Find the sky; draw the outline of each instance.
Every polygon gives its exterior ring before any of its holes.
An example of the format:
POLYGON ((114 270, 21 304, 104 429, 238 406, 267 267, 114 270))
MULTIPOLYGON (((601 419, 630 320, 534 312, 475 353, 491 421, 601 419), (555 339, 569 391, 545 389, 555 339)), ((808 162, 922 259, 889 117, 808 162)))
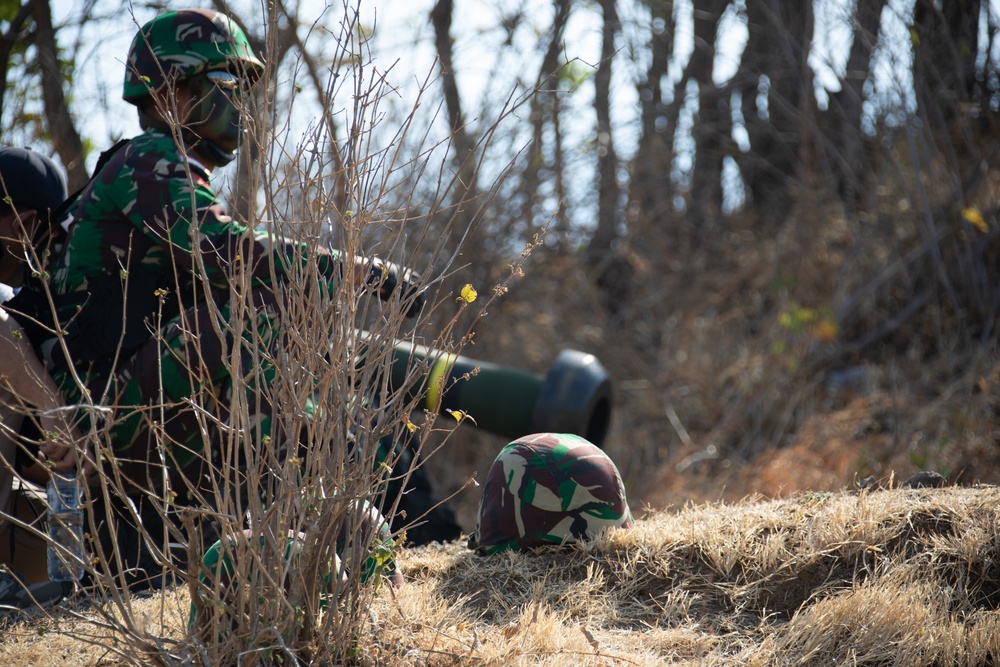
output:
MULTIPOLYGON (((74 89, 74 108, 88 111, 79 119, 83 133, 100 145, 139 132, 132 109, 119 99, 125 54, 137 27, 155 14, 149 10, 137 7, 131 15, 128 10, 117 12, 117 20, 102 21, 70 43, 62 42, 63 48, 78 48, 81 59, 74 89)), ((522 9, 536 14, 527 18, 530 28, 518 32, 524 53, 534 48, 532 41, 545 31, 550 20, 546 7, 530 2, 456 0, 454 35, 458 75, 466 106, 473 118, 485 87, 501 89, 512 64, 507 61, 496 62, 501 35, 495 28, 500 18, 522 9)), ((377 64, 383 69, 391 69, 392 84, 415 95, 416 81, 424 79, 434 65, 433 36, 429 18, 433 0, 363 0, 360 14, 364 24, 377 26, 373 40, 377 64)), ((587 67, 596 65, 600 48, 598 15, 593 11, 578 11, 570 22, 567 43, 567 55, 579 58, 587 67)), ((321 0, 305 0, 301 14, 304 20, 317 19, 316 32, 335 23, 342 11, 341 5, 326 3, 321 0)), ((81 0, 53 3, 54 19, 57 25, 78 16, 84 4, 81 0)), ((618 106, 623 112, 635 100, 630 77, 619 77, 619 96, 632 97, 618 106)), ((315 117, 314 111, 302 108, 296 124, 302 126, 315 117)), ((97 0, 95 6, 98 13, 119 7, 117 2, 97 0)), ((319 39, 314 35, 306 37, 313 44, 319 39)))
MULTIPOLYGON (((485 91, 511 91, 520 75, 538 68, 532 56, 537 42, 545 38, 551 19, 549 4, 530 0, 455 0, 454 41, 457 74, 468 120, 473 126, 493 120, 477 116, 485 107, 485 91), (507 34, 497 26, 514 15, 522 19, 511 50, 502 47, 507 34)), ((134 111, 120 97, 125 55, 136 28, 154 15, 151 9, 136 7, 133 14, 113 0, 61 0, 52 4, 57 25, 78 16, 85 6, 117 18, 96 23, 90 31, 61 46, 78 50, 81 59, 74 89, 74 109, 85 111, 78 119, 83 132, 99 150, 123 136, 139 133, 134 111)), ((359 0, 361 24, 377 27, 372 40, 373 65, 387 74, 398 95, 397 103, 405 109, 417 99, 419 84, 434 67, 433 36, 429 18, 435 0, 359 0)), ((616 152, 625 160, 635 150, 637 101, 635 85, 647 68, 643 50, 628 51, 628 43, 644 44, 648 37, 648 19, 640 0, 622 0, 619 5, 623 51, 615 62, 612 109, 616 152)), ((810 61, 816 73, 816 93, 822 106, 827 90, 836 90, 843 71, 851 33, 844 16, 847 0, 824 0, 817 5, 817 33, 810 61)), ((577 5, 567 29, 565 58, 575 58, 582 69, 595 69, 600 53, 600 15, 595 3, 577 5)), ((737 0, 724 17, 714 75, 717 84, 733 76, 748 33, 738 14, 745 0, 737 0)), ((880 52, 877 69, 881 83, 877 92, 885 104, 913 105, 907 96, 908 50, 880 52)), ((570 135, 567 142, 571 151, 580 151, 580 162, 593 162, 587 153, 593 120, 591 87, 586 86, 566 101, 565 116, 570 135), (572 136, 572 119, 577 118, 581 131, 572 136)), ((300 18, 314 25, 300 32, 309 45, 320 42, 323 31, 333 31, 344 11, 343 1, 302 0, 300 18)), ((693 48, 692 0, 675 1, 676 23, 674 65, 668 77, 676 82, 693 48)), ((284 138, 294 145, 316 125, 316 106, 305 96, 292 107, 284 138)), ((891 0, 885 24, 904 46, 909 42, 905 24, 914 0, 891 0)), ((694 108, 687 108, 680 118, 680 133, 691 129, 694 108)), ((231 0, 230 5, 260 12, 260 4, 250 0, 231 0)), ((286 91, 291 91, 295 83, 290 69, 278 83, 286 91)), ((691 163, 690 156, 680 155, 676 166, 681 173, 691 163)), ((581 172, 574 181, 593 182, 593 174, 581 172)), ((1000 13, 1000 0, 990 0, 991 10, 1000 13)), ((427 98, 441 98, 436 87, 427 98)), ((736 139, 747 145, 737 126, 736 139)))

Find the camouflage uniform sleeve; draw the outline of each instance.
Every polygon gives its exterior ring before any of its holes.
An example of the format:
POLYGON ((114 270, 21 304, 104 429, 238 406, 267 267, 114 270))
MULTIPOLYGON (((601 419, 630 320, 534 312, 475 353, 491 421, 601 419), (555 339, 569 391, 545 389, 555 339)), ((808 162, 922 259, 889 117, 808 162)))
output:
MULTIPOLYGON (((225 212, 208 183, 206 172, 194 163, 190 163, 190 177, 184 162, 172 160, 151 153, 143 156, 139 164, 122 169, 117 179, 131 183, 130 200, 118 203, 136 228, 140 229, 154 244, 143 259, 145 264, 168 266, 172 264, 179 270, 195 271, 193 247, 201 247, 206 274, 213 285, 224 285, 224 267, 240 254, 239 241, 245 235, 225 212)), ((127 192, 126 187, 118 187, 116 192, 127 192)))

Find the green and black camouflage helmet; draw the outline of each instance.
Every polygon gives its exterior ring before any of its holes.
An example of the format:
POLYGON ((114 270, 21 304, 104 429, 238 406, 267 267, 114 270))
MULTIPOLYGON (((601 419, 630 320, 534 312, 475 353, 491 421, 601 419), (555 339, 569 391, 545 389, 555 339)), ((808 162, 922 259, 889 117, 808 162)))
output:
MULTIPOLYGON (((334 599, 338 585, 361 561, 356 573, 361 583, 380 586, 383 580, 395 586, 403 586, 403 578, 394 561, 396 546, 388 523, 379 510, 366 500, 351 502, 349 514, 344 516, 332 554, 315 582, 320 608, 325 610, 329 600, 334 599)), ((205 553, 198 574, 201 586, 198 593, 204 603, 215 597, 219 605, 206 605, 210 614, 233 621, 240 590, 240 578, 236 576, 241 570, 245 574, 260 561, 260 556, 268 541, 263 537, 255 538, 253 530, 247 529, 233 539, 216 541, 205 553), (256 559, 247 553, 252 550, 258 552, 256 559), (237 566, 240 558, 249 565, 237 566)), ((283 559, 289 567, 284 583, 286 590, 291 590, 292 582, 301 577, 299 561, 308 538, 307 534, 289 530, 284 545, 283 559)), ((198 606, 192 601, 189 618, 189 628, 195 628, 199 622, 198 606)))
POLYGON ((468 545, 486 555, 509 550, 518 551, 541 546, 595 539, 603 529, 630 526, 633 521, 622 480, 615 464, 603 451, 582 437, 569 434, 541 433, 522 437, 503 448, 490 468, 482 497, 476 529, 468 545))
POLYGON ((135 105, 144 97, 163 86, 167 80, 182 81, 205 71, 223 69, 241 69, 252 79, 260 75, 264 68, 262 61, 256 56, 244 32, 229 16, 211 10, 191 9, 164 13, 146 23, 135 36, 129 49, 122 98, 135 105))

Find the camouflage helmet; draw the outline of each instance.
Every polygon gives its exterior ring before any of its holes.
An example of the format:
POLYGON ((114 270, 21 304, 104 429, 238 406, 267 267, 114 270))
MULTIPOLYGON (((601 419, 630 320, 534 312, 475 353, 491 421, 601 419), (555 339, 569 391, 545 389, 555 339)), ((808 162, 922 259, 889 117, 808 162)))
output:
POLYGON ((366 500, 351 502, 347 514, 341 524, 337 537, 335 550, 338 557, 343 560, 345 571, 352 572, 359 557, 364 559, 359 569, 361 583, 367 583, 378 575, 377 583, 383 577, 397 585, 402 584, 402 578, 396 567, 394 556, 396 547, 389 524, 377 507, 366 500))
MULTIPOLYGON (((198 605, 192 600, 187 627, 191 630, 203 623, 221 623, 221 632, 227 632, 227 626, 235 627, 239 621, 237 614, 240 607, 240 596, 245 594, 241 591, 239 573, 241 568, 235 564, 241 560, 250 564, 243 566, 244 574, 251 577, 251 571, 261 563, 261 553, 268 543, 264 536, 255 537, 253 530, 245 529, 236 537, 215 542, 205 553, 199 567, 199 584, 198 595, 202 606, 208 611, 209 619, 199 618, 198 605), (248 556, 250 549, 259 552, 256 558, 248 556)), ((283 582, 284 589, 290 592, 294 577, 300 576, 297 567, 306 539, 305 533, 289 531, 279 544, 284 547, 281 558, 289 567, 283 582)), ((337 577, 343 572, 338 555, 333 554, 319 583, 320 590, 319 607, 325 609, 328 601, 335 594, 337 577)))
POLYGON ((486 554, 592 539, 604 528, 631 526, 632 519, 621 477, 613 461, 600 449, 582 437, 568 434, 541 433, 523 437, 503 448, 490 468, 484 489, 475 532, 470 538, 468 546, 486 554))
POLYGON ((159 89, 171 78, 178 81, 188 79, 202 72, 234 66, 245 68, 247 74, 254 78, 263 71, 264 65, 254 53, 244 32, 229 16, 211 10, 194 9, 168 12, 160 15, 145 24, 134 37, 128 53, 123 91, 123 99, 136 105, 142 98, 159 89))
MULTIPOLYGON (((380 511, 366 500, 351 502, 348 506, 335 543, 335 549, 320 579, 314 582, 319 594, 319 608, 325 610, 329 600, 333 599, 339 582, 344 582, 360 560, 358 575, 362 584, 370 583, 377 587, 385 580, 398 587, 404 583, 394 559, 396 549, 389 526, 380 511)), ((204 554, 198 573, 200 586, 199 596, 214 618, 230 623, 236 620, 233 615, 238 606, 239 586, 238 569, 235 564, 241 557, 253 565, 258 561, 245 555, 248 550, 263 551, 268 541, 263 537, 255 538, 253 530, 245 529, 237 539, 217 540, 204 554), (215 590, 219 591, 219 605, 209 604, 215 590)), ((284 585, 288 591, 294 577, 300 576, 298 562, 307 539, 307 534, 290 530, 282 543, 284 547, 282 558, 290 567, 284 585)), ((193 628, 199 623, 197 607, 192 601, 189 618, 189 628, 193 628)))

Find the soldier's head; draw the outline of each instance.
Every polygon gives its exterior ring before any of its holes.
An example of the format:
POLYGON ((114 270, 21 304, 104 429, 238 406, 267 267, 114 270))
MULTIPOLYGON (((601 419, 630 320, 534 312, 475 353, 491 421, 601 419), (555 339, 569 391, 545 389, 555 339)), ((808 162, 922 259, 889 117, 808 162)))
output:
POLYGON ((40 248, 52 237, 61 236, 63 231, 52 214, 67 197, 66 179, 59 167, 48 157, 25 148, 0 148, 0 282, 18 287, 21 268, 28 246, 40 248))
POLYGON ((264 65, 254 52, 243 30, 226 15, 209 10, 195 9, 165 12, 145 24, 134 37, 127 58, 123 98, 138 107, 140 123, 144 128, 168 125, 170 121, 179 121, 185 141, 198 156, 214 166, 223 166, 233 159, 240 143, 244 94, 263 72, 264 65))
POLYGON ((469 541, 469 546, 485 554, 593 539, 605 528, 631 526, 632 519, 621 477, 614 463, 602 450, 583 438, 568 434, 542 433, 523 437, 507 445, 499 454, 490 469, 483 492, 476 529, 469 541))

